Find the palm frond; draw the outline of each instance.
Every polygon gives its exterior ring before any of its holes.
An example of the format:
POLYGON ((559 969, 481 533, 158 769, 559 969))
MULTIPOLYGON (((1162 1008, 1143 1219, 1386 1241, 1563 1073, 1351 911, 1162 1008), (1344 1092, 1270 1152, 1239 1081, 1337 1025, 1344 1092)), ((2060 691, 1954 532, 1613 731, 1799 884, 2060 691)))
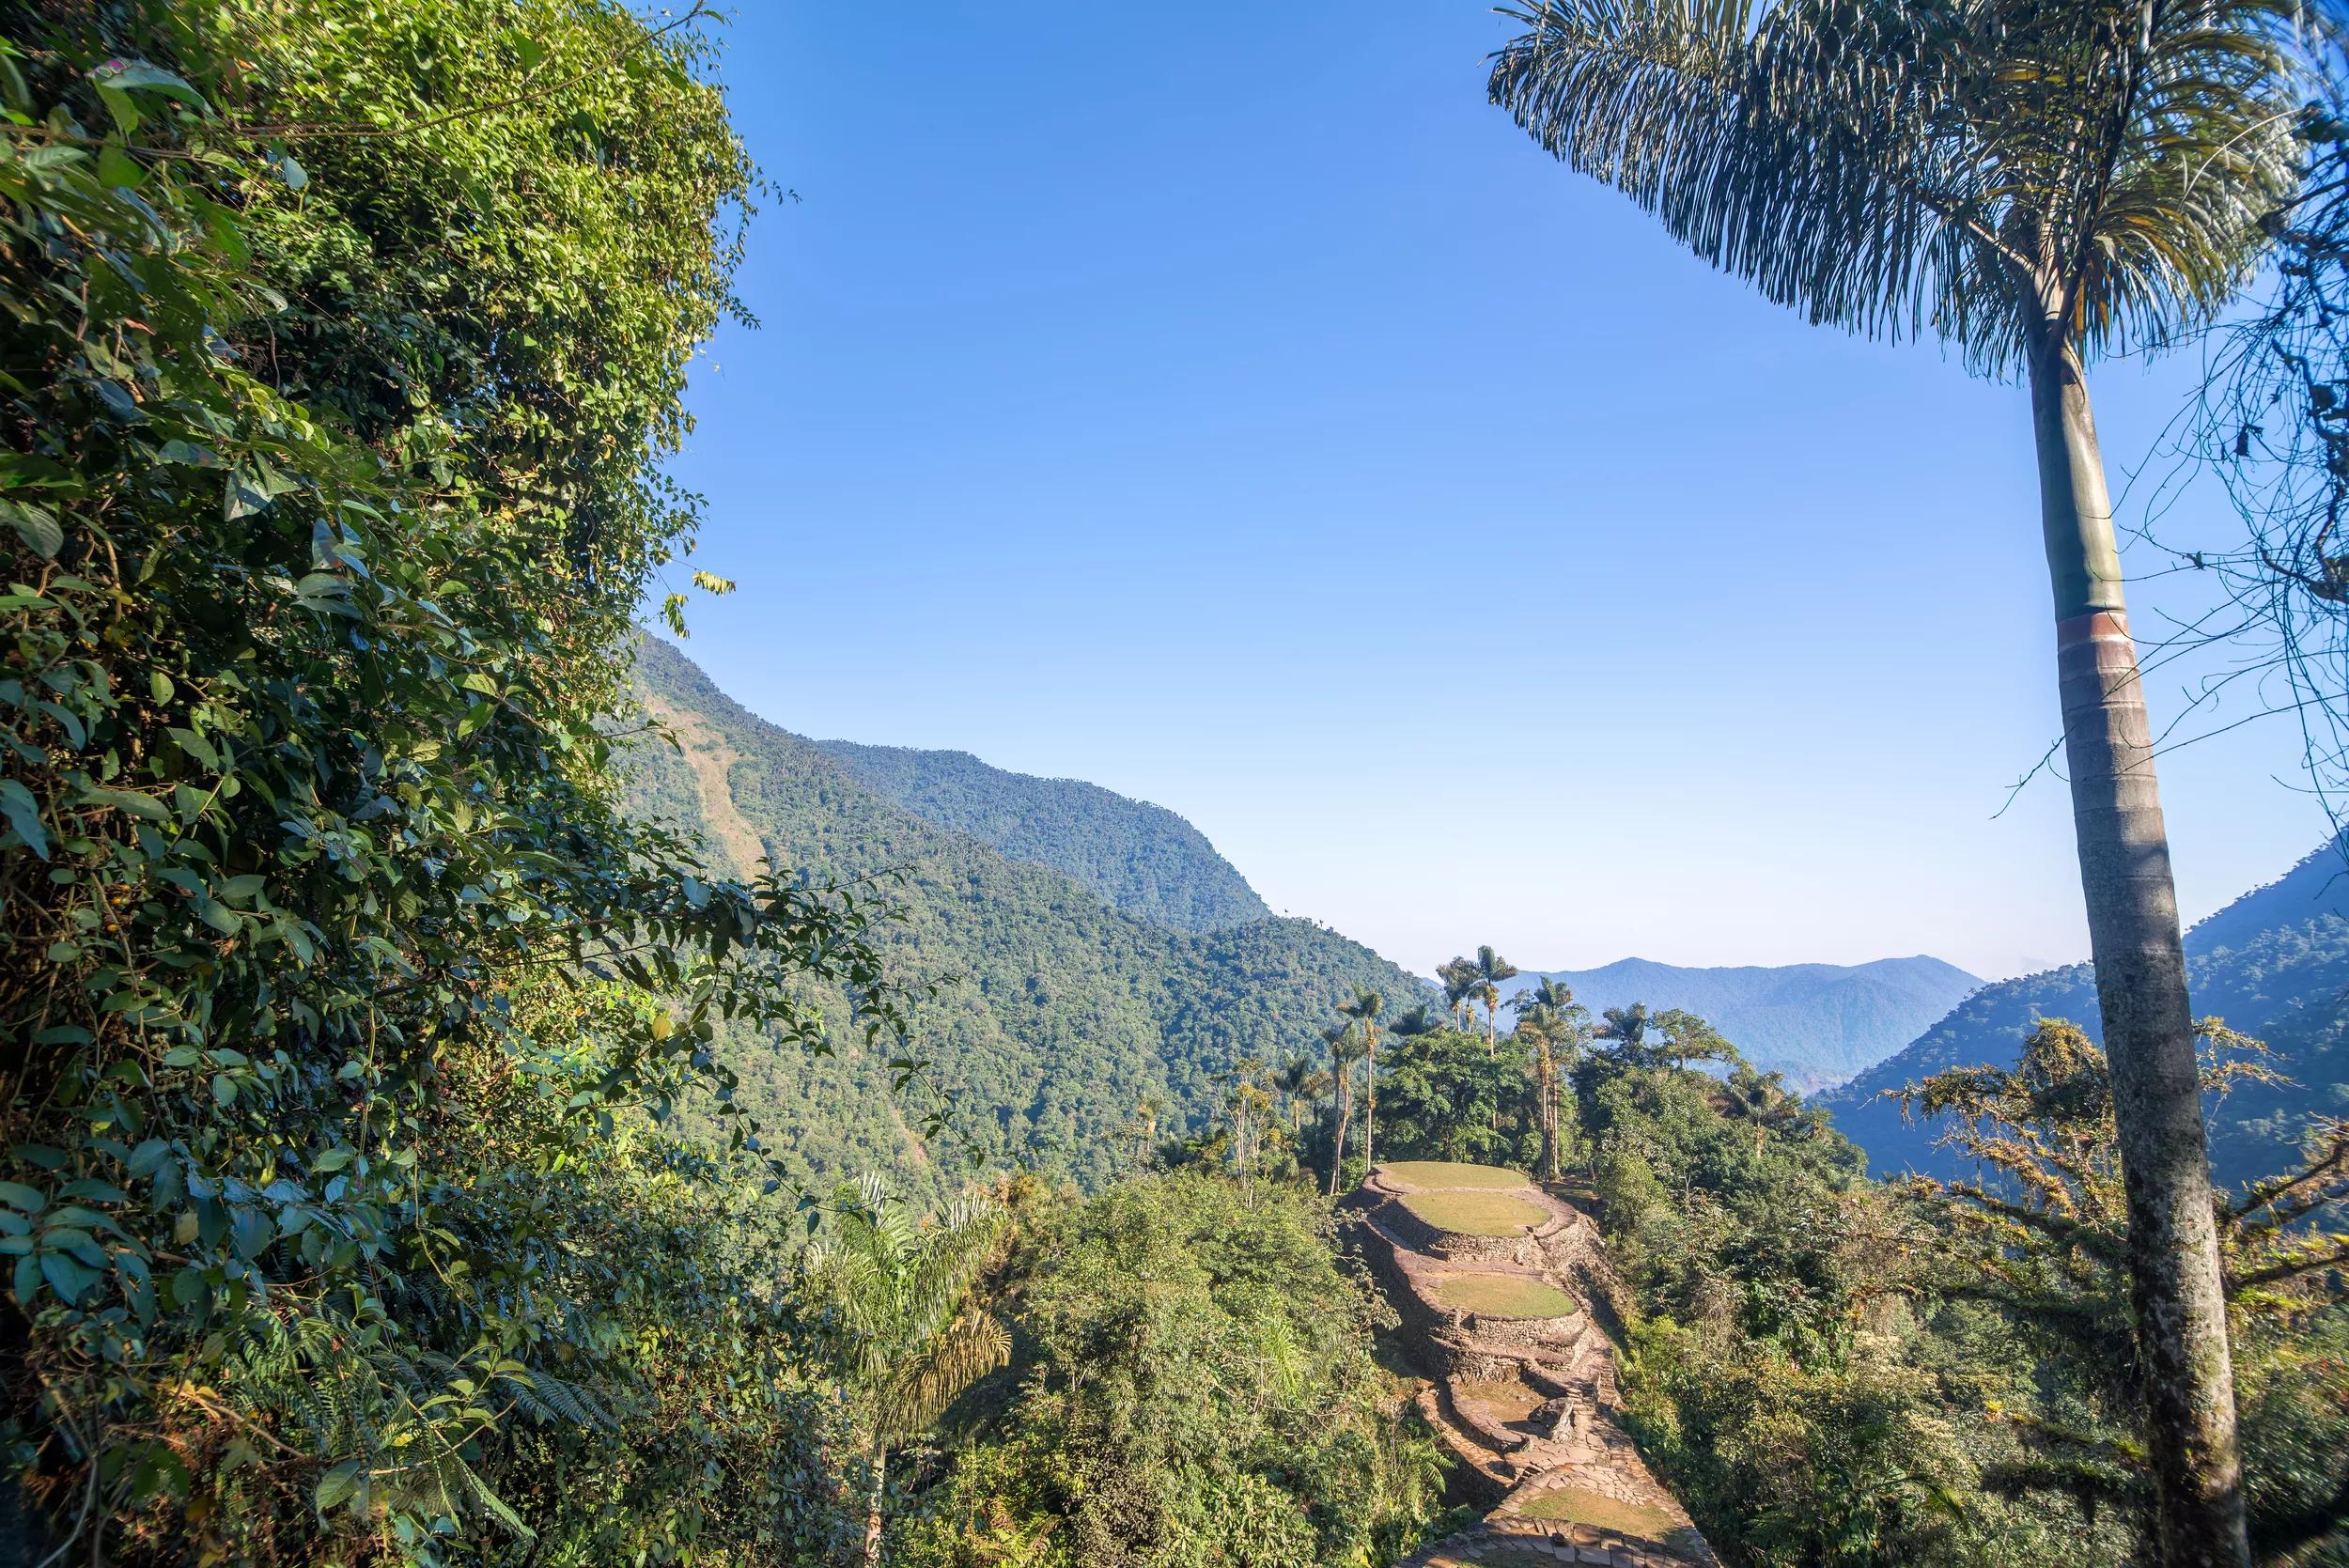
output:
POLYGON ((1010 1361, 1011 1343, 1007 1330, 991 1314, 968 1307, 930 1338, 924 1354, 902 1370, 891 1391, 881 1423, 886 1435, 897 1438, 926 1431, 967 1388, 1010 1361))
POLYGON ((1790 0, 1754 11, 1726 0, 1562 0, 1509 13, 1528 28, 1494 57, 1488 94, 1556 158, 1624 192, 1698 255, 1820 323, 1883 337, 1937 334, 1959 347, 1978 372, 2005 375, 2042 334, 2055 334, 2084 353, 2161 345, 2208 319, 2241 280, 2258 249, 2258 215, 2289 183, 2294 64, 2292 0, 1790 0))

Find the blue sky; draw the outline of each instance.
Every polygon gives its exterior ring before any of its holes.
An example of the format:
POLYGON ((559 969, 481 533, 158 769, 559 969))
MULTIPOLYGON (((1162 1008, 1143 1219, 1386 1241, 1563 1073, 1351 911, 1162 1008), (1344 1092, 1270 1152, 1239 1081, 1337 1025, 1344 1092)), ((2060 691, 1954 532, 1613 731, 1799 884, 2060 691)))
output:
MULTIPOLYGON (((1995 815, 2057 733, 2050 629, 2022 391, 1971 380, 1934 345, 1874 345, 1810 327, 1686 256, 1624 200, 1549 162, 1482 99, 1483 63, 1505 24, 1475 3, 1412 0, 1083 8, 1058 0, 883 7, 754 2, 735 15, 724 70, 739 127, 769 177, 799 198, 766 204, 739 286, 761 329, 724 332, 694 371, 697 434, 676 468, 711 505, 698 564, 739 580, 739 594, 695 603, 689 651, 748 706, 801 734, 970 751, 1011 769, 1083 778, 1180 810, 1281 909, 1319 918, 1418 969, 1486 940, 1524 966, 1587 967, 1629 955, 1684 963, 1843 962, 1927 951, 1991 976, 2085 955, 2064 786, 2044 776, 1995 815)), ((2163 777, 2188 918, 2279 872, 2323 837, 2322 813, 2294 788, 2297 732, 2269 721, 2172 753, 2163 777)), ((2152 450, 2190 377, 2176 361, 2105 365, 2093 380, 2116 489, 2152 450)), ((2164 526, 2186 542, 2225 541, 2239 525, 2208 497, 2189 497, 2164 526)), ((2139 590, 2138 629, 2201 607, 2191 580, 2139 590)), ((2153 684, 2157 722, 2180 711, 2179 675, 2153 684)))

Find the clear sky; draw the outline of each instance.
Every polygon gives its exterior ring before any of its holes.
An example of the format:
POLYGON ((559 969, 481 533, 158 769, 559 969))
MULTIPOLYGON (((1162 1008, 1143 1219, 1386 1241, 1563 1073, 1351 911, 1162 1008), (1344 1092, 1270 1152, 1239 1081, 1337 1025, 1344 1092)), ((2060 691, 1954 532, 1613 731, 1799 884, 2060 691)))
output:
MULTIPOLYGON (((690 396, 701 426, 677 472, 711 504, 699 564, 740 581, 738 596, 695 603, 689 651, 751 708, 801 734, 970 751, 1003 768, 1087 779, 1176 809, 1201 827, 1278 909, 1319 918, 1419 970, 1487 940, 1523 967, 1587 967, 1629 955, 1689 964, 1859 961, 1926 951, 1993 977, 2086 954, 2064 786, 2044 776, 1996 815, 2059 731, 2025 394, 1970 380, 1934 345, 1871 345, 1809 326, 1687 256, 1623 199, 1548 161, 1483 98, 1484 61, 1505 24, 1471 0, 1205 0, 1158 7, 953 0, 894 7, 749 0, 730 27, 726 73, 739 127, 770 179, 796 192, 756 219, 740 287, 762 329, 726 332, 697 368, 690 396)), ((2324 836, 2322 814, 2294 789, 2296 731, 2270 721, 2173 753, 2163 776, 2188 918, 2279 872, 2324 836)), ((2093 381, 2116 488, 2155 446, 2191 365, 2108 365, 2093 381)), ((2238 525, 2204 497, 2168 520, 2177 536, 2226 540, 2238 525)), ((2190 580, 2139 591, 2138 628, 2200 606, 2190 580)), ((2168 674, 2152 688, 2159 722, 2184 706, 2168 674)))

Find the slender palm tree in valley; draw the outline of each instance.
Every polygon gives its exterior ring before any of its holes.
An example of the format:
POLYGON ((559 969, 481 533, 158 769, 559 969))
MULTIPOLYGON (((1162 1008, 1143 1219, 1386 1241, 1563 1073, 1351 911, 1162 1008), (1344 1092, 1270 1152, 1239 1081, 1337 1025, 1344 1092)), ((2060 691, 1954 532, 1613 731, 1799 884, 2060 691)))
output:
POLYGON ((1613 1040, 1627 1058, 1637 1061, 1644 1048, 1644 1039, 1649 1019, 1648 1009, 1644 1003, 1633 1003, 1626 1007, 1610 1007, 1603 1011, 1602 1023, 1595 1032, 1600 1037, 1613 1040))
POLYGON ((1366 1168, 1374 1161, 1377 1061, 1378 1019, 1386 1005, 1379 992, 1374 989, 1358 986, 1352 999, 1337 1004, 1337 1010, 1359 1025, 1362 1034, 1365 1066, 1364 1119, 1363 1145, 1366 1168))
POLYGON ((1325 1031, 1324 1039, 1330 1045, 1331 1059, 1330 1072, 1335 1085, 1335 1125, 1328 1194, 1334 1200, 1339 1190, 1345 1161, 1346 1145, 1351 1122, 1353 1064, 1362 1057, 1364 1049, 1360 1026, 1351 1021, 1325 1031))
POLYGON ((1561 1178, 1562 1083, 1564 1070, 1573 1064, 1569 1053, 1578 1054, 1587 1032, 1587 1011, 1576 1001, 1571 987, 1551 977, 1544 976, 1522 1001, 1516 1032, 1527 1037, 1534 1048, 1545 1180, 1555 1181, 1561 1178))
POLYGON ((1274 1077, 1274 1087, 1279 1092, 1292 1136, 1299 1130, 1300 1115, 1312 1096, 1311 1088, 1317 1071, 1310 1058, 1299 1057, 1288 1061, 1274 1077))
POLYGON ((1438 968, 1437 976, 1443 988, 1446 1004, 1455 1020, 1466 1024, 1465 1011, 1478 983, 1478 977, 1473 962, 1464 956, 1456 956, 1438 968))
MULTIPOLYGON (((2084 367, 2100 353, 2158 347, 2207 324, 2254 268, 2260 219, 2289 188, 2298 7, 2292 0, 1549 0, 1510 12, 1526 29, 1494 57, 1487 91, 1539 144, 1567 164, 1621 190, 1700 256, 1821 322, 1876 336, 1937 334, 1982 375, 2024 380, 2030 393, 2076 831, 2128 1191, 2132 1294, 2148 1382, 2157 1537, 2170 1563, 2248 1563, 2232 1378, 2180 930, 2148 725, 2084 367)), ((1897 619, 1897 598, 1861 613, 1897 619)))
POLYGON ((1472 969, 1472 992, 1485 1004, 1487 1014, 1488 1056, 1497 1048, 1497 1010, 1501 998, 1501 983, 1517 977, 1521 970, 1499 955, 1493 946, 1479 946, 1472 969))
POLYGON ((832 1224, 801 1259, 800 1291, 839 1376, 871 1469, 863 1560, 871 1568, 880 1560, 887 1468, 892 1447, 925 1433, 964 1388, 1008 1360, 1010 1343, 1004 1327, 972 1299, 974 1289, 1004 1232, 1005 1217, 999 1205, 978 1199, 960 1200, 935 1223, 920 1224, 875 1176, 868 1176, 844 1190, 832 1224))
POLYGON ((1150 1151, 1164 1107, 1161 1099, 1154 1095, 1144 1095, 1138 1100, 1132 1124, 1136 1136, 1135 1166, 1138 1171, 1147 1165, 1150 1151))

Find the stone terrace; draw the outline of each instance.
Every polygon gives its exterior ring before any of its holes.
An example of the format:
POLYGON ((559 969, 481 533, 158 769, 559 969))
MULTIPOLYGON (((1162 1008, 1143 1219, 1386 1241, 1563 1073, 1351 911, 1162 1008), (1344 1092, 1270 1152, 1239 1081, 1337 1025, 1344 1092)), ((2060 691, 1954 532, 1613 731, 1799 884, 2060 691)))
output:
POLYGON ((1421 1409, 1459 1461, 1469 1495, 1491 1511, 1481 1524, 1419 1553, 1400 1568, 1542 1568, 1554 1563, 1602 1564, 1613 1568, 1719 1568, 1717 1560, 1676 1500, 1654 1479, 1618 1422, 1613 1346, 1583 1304, 1583 1283, 1605 1270, 1599 1241, 1589 1218, 1517 1172, 1490 1167, 1410 1162, 1377 1166, 1351 1201, 1365 1215, 1370 1260, 1403 1320, 1403 1334, 1431 1383, 1419 1395, 1421 1409))

